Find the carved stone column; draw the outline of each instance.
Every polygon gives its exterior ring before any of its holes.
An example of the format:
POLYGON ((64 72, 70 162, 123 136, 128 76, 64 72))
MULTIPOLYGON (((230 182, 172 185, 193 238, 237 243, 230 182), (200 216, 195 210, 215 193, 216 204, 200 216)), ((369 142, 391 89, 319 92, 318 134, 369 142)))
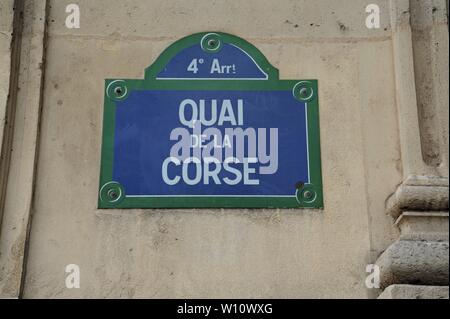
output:
POLYGON ((17 0, 7 2, 10 6, 0 6, 5 11, 1 12, 0 19, 9 12, 15 12, 13 49, 11 51, 11 67, 10 88, 5 116, 7 125, 4 131, 0 164, 0 215, 1 219, 0 238, 0 298, 18 298, 20 294, 25 267, 26 258, 27 236, 30 228, 37 152, 42 99, 43 77, 45 66, 45 53, 46 19, 48 7, 47 1, 31 1, 17 0))
POLYGON ((449 262, 448 193, 449 189, 448 176, 448 89, 448 30, 446 0, 393 0, 391 6, 398 111, 404 181, 386 202, 386 212, 392 216, 400 230, 400 238, 385 250, 376 263, 380 266, 381 276, 381 288, 385 290, 379 298, 448 298, 449 270, 449 262))

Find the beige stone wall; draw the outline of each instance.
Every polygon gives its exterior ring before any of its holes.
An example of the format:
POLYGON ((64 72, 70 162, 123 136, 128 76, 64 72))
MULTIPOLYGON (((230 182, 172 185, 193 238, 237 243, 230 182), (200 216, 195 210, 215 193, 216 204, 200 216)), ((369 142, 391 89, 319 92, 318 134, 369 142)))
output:
MULTIPOLYGON (((9 89, 10 61, 11 58, 10 49, 12 37, 13 23, 13 0, 7 0, 0 2, 0 63, 0 70, 2 71, 0 74, 0 108, 1 120, 2 126, 4 121, 4 115, 6 107, 6 102, 9 89)), ((3 125, 0 131, 3 132, 3 125)))
MULTIPOLYGON (((3 149, 3 145, 5 126, 7 115, 7 105, 10 86, 11 64, 11 51, 13 27, 13 0, 4 1, 0 2, 0 153, 3 149)), ((7 169, 0 168, 0 180, 3 180, 4 173, 7 169)), ((3 186, 0 190, 0 194, 2 193, 3 186)), ((0 222, 1 220, 1 213, 0 211, 0 222)), ((0 195, 1 199, 4 195, 0 195)))
POLYGON ((12 53, 14 64, 10 85, 12 94, 8 98, 8 118, 4 133, 8 135, 8 139, 2 146, 1 168, 6 170, 1 176, 2 190, 5 196, 1 198, 2 219, 0 234, 0 297, 19 297, 21 286, 23 282, 26 259, 26 250, 31 222, 32 202, 34 191, 34 180, 38 145, 40 116, 42 97, 42 88, 44 53, 44 28, 46 1, 14 1, 15 7, 18 16, 14 18, 15 30, 14 28, 15 38, 21 44, 12 53), (20 27, 16 28, 16 22, 21 23, 20 27), (15 20, 19 16, 19 21, 15 20))
MULTIPOLYGON (((37 160, 30 184, 34 184, 31 210, 32 219, 25 256, 11 254, 11 246, 3 244, 0 259, 8 268, 0 273, 0 295, 13 296, 21 289, 25 298, 57 297, 133 297, 312 298, 367 298, 375 295, 365 287, 366 269, 399 235, 391 217, 385 213, 385 202, 404 178, 400 136, 397 79, 395 64, 391 0, 376 1, 381 9, 381 28, 368 30, 365 25, 365 9, 371 0, 264 1, 144 0, 50 0, 48 7, 48 34, 42 93, 39 133, 37 152, 18 157, 14 165, 18 171, 37 160), (222 31, 242 37, 258 47, 279 71, 281 79, 319 79, 321 147, 325 210, 281 210, 97 210, 97 205, 104 89, 104 78, 143 78, 143 72, 168 45, 180 38, 200 31, 222 31), (81 289, 66 289, 64 268, 67 264, 78 264, 81 271, 81 289), (66 4, 79 3, 81 11, 81 29, 66 29, 66 4), (22 278, 17 279, 17 269, 24 271, 22 278)), ((18 206, 11 193, 5 216, 13 216, 18 206)), ((45 9, 41 6, 29 14, 27 22, 38 21, 45 9)), ((10 234, 3 226, 0 241, 7 235, 25 241, 19 234, 10 234)))
POLYGON ((0 2, 0 64, 0 70, 2 71, 0 74, 0 121, 1 125, 0 130, 0 140, 4 139, 3 138, 3 127, 4 119, 6 108, 6 103, 9 89, 10 63, 11 56, 10 51, 11 42, 12 36, 13 12, 12 8, 13 4, 13 0, 0 2))

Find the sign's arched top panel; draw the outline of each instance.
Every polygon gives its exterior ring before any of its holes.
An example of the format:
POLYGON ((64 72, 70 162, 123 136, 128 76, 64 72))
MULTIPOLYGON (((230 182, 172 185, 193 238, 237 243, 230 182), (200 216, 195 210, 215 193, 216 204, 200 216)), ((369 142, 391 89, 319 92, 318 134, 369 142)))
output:
POLYGON ((153 65, 146 69, 146 79, 171 80, 274 80, 278 79, 278 70, 273 67, 259 50, 248 42, 238 37, 229 34, 217 32, 211 32, 209 33, 199 33, 184 38, 176 42, 167 48, 160 56, 153 65))
POLYGON ((101 171, 98 204, 100 208, 272 208, 323 208, 323 200, 320 154, 318 87, 317 80, 279 80, 278 73, 259 50, 245 40, 225 33, 205 32, 186 37, 169 46, 146 71, 144 80, 110 79, 105 81, 105 96, 101 171))

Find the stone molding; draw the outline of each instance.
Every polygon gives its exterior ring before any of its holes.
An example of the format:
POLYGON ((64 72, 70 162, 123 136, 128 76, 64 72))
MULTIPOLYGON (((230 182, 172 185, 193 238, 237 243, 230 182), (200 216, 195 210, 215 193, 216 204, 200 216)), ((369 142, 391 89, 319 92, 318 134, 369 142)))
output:
POLYGON ((387 287, 383 293, 377 299, 449 299, 449 286, 434 286, 396 285, 392 285, 387 287))
POLYGON ((448 178, 435 177, 431 176, 410 176, 400 185, 392 196, 388 198, 386 205, 387 213, 391 215, 394 218, 398 218, 403 211, 448 211, 449 193, 448 178))
POLYGON ((14 106, 15 118, 11 140, 10 164, 8 170, 9 175, 15 178, 7 178, 4 201, 4 207, 0 237, 0 290, 0 298, 17 298, 21 296, 27 253, 29 231, 31 226, 32 208, 37 160, 41 109, 43 96, 42 95, 44 80, 46 34, 47 28, 46 19, 49 7, 47 1, 26 1, 20 0, 19 3, 23 3, 23 32, 21 40, 20 59, 20 67, 22 71, 17 73, 18 81, 24 89, 18 90, 14 106))
POLYGON ((380 267, 380 285, 382 289, 394 284, 435 285, 449 285, 449 241, 420 241, 398 240, 387 249, 375 263, 380 267))

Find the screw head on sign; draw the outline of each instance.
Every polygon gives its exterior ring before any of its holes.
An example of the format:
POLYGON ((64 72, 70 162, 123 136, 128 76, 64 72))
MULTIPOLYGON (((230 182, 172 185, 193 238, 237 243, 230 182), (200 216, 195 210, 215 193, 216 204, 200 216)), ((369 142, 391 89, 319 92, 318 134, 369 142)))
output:
POLYGON ((108 196, 112 199, 117 199, 118 195, 118 193, 114 190, 112 189, 108 191, 108 196))
POLYGON ((110 205, 116 205, 120 203, 125 197, 125 191, 121 184, 120 184, 116 182, 109 182, 105 184, 104 184, 100 190, 100 200, 104 203, 110 205))
POLYGON ((109 98, 114 101, 121 101, 127 98, 128 94, 128 90, 126 82, 123 80, 115 80, 111 82, 110 82, 106 89, 106 93, 109 98))
POLYGON ((204 35, 202 39, 201 40, 201 46, 203 50, 209 53, 215 53, 219 52, 222 46, 222 42, 220 38, 220 35, 216 33, 209 33, 205 35, 204 35))
POLYGON ((313 196, 312 192, 308 190, 303 193, 305 194, 303 194, 305 199, 311 199, 313 196))
POLYGON ((121 96, 123 92, 123 89, 120 87, 116 87, 114 91, 115 92, 117 96, 121 96))
POLYGON ((293 96, 299 101, 304 102, 308 102, 312 101, 315 97, 315 94, 313 86, 311 82, 307 81, 303 81, 296 84, 293 89, 293 96))

